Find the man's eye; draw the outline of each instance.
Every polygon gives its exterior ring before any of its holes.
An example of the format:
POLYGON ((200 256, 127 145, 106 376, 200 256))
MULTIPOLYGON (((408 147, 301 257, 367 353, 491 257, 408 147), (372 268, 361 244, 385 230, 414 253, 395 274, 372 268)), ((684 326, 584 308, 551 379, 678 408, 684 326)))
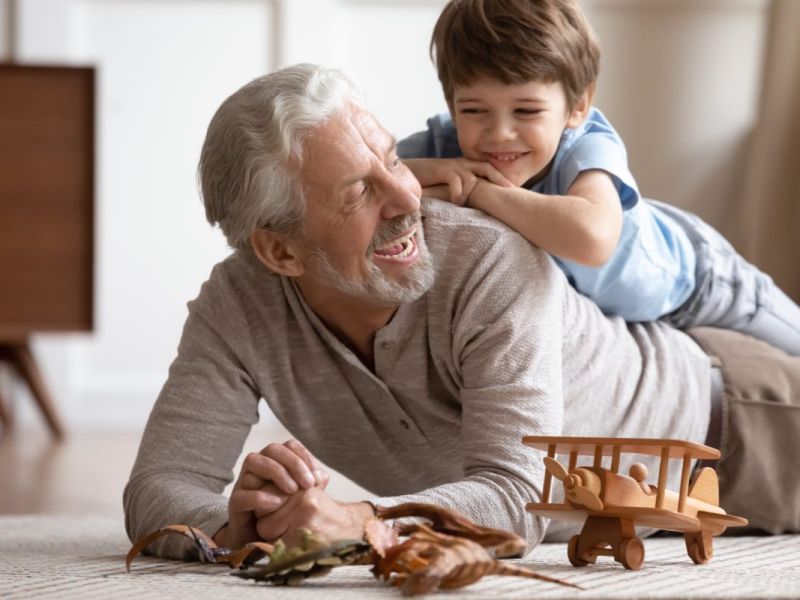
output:
POLYGON ((367 184, 363 182, 359 182, 348 189, 346 204, 349 209, 351 209, 359 204, 367 194, 369 190, 369 188, 367 184))
POLYGON ((366 185, 361 184, 353 187, 343 202, 343 209, 342 213, 345 215, 351 215, 357 211, 368 201, 367 198, 369 189, 366 185))

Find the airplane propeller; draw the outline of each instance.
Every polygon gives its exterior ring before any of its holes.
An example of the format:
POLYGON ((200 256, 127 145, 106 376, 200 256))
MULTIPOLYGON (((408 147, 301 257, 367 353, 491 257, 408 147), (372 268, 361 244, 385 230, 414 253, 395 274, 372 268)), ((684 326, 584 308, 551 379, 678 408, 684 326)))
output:
POLYGON ((573 502, 584 506, 591 510, 598 511, 602 511, 604 507, 603 503, 595 491, 586 486, 579 473, 568 473, 558 461, 549 457, 545 457, 544 460, 546 470, 557 479, 563 483, 566 497, 573 502))

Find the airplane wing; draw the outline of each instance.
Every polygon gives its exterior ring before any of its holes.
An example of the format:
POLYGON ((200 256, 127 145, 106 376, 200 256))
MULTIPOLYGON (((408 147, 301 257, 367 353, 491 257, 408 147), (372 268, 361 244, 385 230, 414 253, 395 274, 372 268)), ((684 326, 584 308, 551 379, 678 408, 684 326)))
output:
POLYGON ((710 530, 714 535, 718 535, 724 532, 727 527, 733 527, 744 526, 748 524, 748 519, 741 517, 732 515, 708 512, 700 510, 697 514, 702 529, 710 530))
MULTIPOLYGON (((552 519, 570 522, 583 522, 587 516, 597 516, 626 519, 632 520, 636 526, 642 526, 673 531, 700 531, 702 522, 697 518, 671 510, 645 507, 626 507, 608 506, 600 511, 592 511, 582 508, 577 508, 567 504, 535 503, 528 503, 525 508, 530 512, 552 519)), ((729 515, 715 515, 709 512, 708 515, 729 517, 729 515)))
POLYGON ((553 436, 525 436, 522 440, 523 444, 536 449, 548 452, 552 450, 555 454, 568 454, 573 452, 579 455, 594 455, 599 454, 603 456, 613 455, 615 451, 623 453, 633 453, 656 456, 662 456, 666 452, 669 458, 683 458, 687 456, 698 459, 709 459, 714 460, 720 458, 720 453, 717 449, 701 444, 683 440, 640 438, 613 438, 591 437, 553 436))

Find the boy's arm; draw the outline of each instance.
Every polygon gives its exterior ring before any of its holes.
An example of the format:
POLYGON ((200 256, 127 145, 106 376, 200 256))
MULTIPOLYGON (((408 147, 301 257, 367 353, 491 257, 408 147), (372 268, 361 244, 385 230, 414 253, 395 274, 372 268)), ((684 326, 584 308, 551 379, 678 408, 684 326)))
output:
POLYGON ((430 188, 434 186, 447 186, 446 194, 440 193, 435 196, 440 199, 449 201, 458 205, 463 205, 480 181, 487 180, 501 187, 513 187, 512 183, 505 178, 500 172, 489 163, 468 160, 463 158, 409 158, 402 161, 410 169, 423 188, 430 188))
POLYGON ((520 188, 508 188, 499 186, 485 180, 479 181, 468 198, 467 205, 491 215, 517 231, 529 241, 547 252, 560 258, 588 266, 602 266, 612 255, 618 242, 622 225, 622 210, 619 195, 609 174, 600 170, 589 170, 580 173, 568 190, 567 195, 547 195, 520 188))

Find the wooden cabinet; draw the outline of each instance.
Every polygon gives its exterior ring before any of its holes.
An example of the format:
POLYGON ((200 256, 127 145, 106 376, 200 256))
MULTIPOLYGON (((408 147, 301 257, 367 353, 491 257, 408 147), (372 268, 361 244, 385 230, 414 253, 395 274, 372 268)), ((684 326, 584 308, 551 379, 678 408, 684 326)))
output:
MULTIPOLYGON (((90 331, 93 323, 94 165, 94 70, 90 68, 32 66, 0 64, 0 359, 11 361, 28 382, 54 433, 60 435, 61 427, 28 345, 29 336, 35 332, 90 331)), ((10 426, 10 415, 0 398, 0 419, 10 426)))

